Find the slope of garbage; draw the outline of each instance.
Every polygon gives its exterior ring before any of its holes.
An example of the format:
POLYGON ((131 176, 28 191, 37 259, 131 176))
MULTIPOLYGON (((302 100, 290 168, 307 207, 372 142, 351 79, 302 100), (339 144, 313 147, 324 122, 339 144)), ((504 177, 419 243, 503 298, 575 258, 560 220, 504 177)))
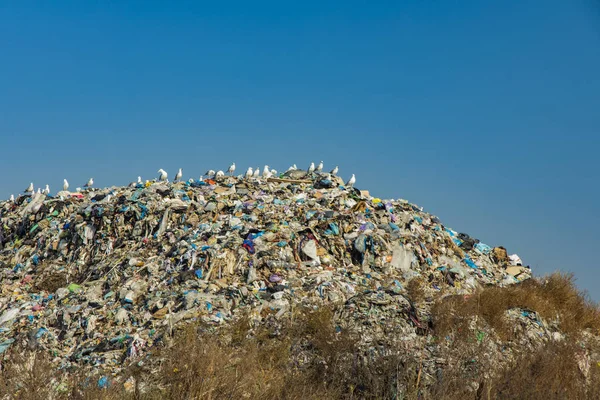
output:
MULTIPOLYGON (((141 357, 180 326, 197 320, 217 325, 233 321, 239 313, 248 313, 254 322, 283 318, 297 306, 318 307, 327 303, 335 307, 340 329, 359 329, 365 349, 391 342, 404 343, 433 364, 431 374, 435 373, 435 362, 428 329, 430 311, 426 305, 417 306, 406 288, 415 277, 424 282, 422 295, 467 296, 483 285, 508 286, 531 278, 531 270, 515 255, 510 255, 502 246, 491 247, 463 233, 456 232, 419 207, 404 200, 384 200, 349 186, 333 174, 292 171, 274 178, 222 176, 201 181, 133 183, 126 187, 92 188, 76 192, 61 191, 53 197, 43 193, 33 193, 0 203, 0 271, 2 282, 0 297, 0 354, 18 344, 52 353, 58 368, 84 367, 116 374, 127 361, 141 357)), ((509 317, 519 319, 540 335, 550 334, 531 312, 514 311, 509 317)))

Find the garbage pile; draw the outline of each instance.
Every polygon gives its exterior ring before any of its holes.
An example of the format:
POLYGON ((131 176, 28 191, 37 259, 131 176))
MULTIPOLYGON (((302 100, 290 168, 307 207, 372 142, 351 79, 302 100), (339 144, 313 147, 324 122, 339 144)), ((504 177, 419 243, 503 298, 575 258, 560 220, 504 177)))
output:
POLYGON ((483 285, 511 285, 531 277, 531 270, 502 247, 491 247, 466 234, 456 232, 419 207, 404 200, 384 200, 347 185, 334 174, 293 170, 264 178, 251 174, 244 177, 224 176, 176 183, 160 182, 133 183, 128 186, 58 193, 55 197, 35 192, 0 203, 0 354, 18 342, 51 352, 60 368, 85 367, 116 373, 126 360, 142 356, 181 325, 195 321, 222 324, 232 320, 242 311, 249 312, 257 323, 266 318, 281 318, 297 306, 337 305, 341 329, 351 325, 361 328, 365 346, 381 345, 381 341, 404 341, 408 345, 427 328, 427 309, 419 309, 407 295, 407 284, 417 276, 425 282, 425 296, 444 291, 445 295, 466 295, 483 285))

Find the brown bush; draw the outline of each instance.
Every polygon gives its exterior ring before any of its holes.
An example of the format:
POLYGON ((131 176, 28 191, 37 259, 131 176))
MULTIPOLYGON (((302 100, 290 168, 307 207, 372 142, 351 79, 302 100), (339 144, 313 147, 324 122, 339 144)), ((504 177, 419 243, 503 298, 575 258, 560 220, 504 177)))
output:
POLYGON ((12 351, 9 357, 4 360, 2 364, 3 367, 0 376, 0 393, 3 397, 14 398, 18 398, 26 400, 35 400, 45 398, 50 398, 54 391, 50 383, 57 375, 48 357, 45 353, 30 352, 12 351))
POLYGON ((469 297, 452 296, 436 303, 433 312, 436 341, 427 341, 437 359, 446 361, 431 370, 431 360, 416 358, 404 348, 361 348, 357 333, 336 327, 336 314, 329 308, 295 310, 293 317, 282 322, 267 316, 265 321, 256 327, 249 317, 242 316, 229 326, 189 325, 163 341, 163 347, 150 348, 151 356, 126 367, 123 373, 110 378, 109 388, 98 388, 98 375, 86 377, 85 370, 59 371, 46 353, 32 351, 15 343, 4 356, 0 378, 0 398, 47 399, 159 400, 176 399, 382 399, 393 398, 416 399, 557 399, 561 398, 588 399, 600 398, 600 368, 590 354, 600 355, 600 344, 581 339, 580 329, 597 328, 597 308, 575 289, 570 276, 554 275, 540 282, 530 282, 507 288, 487 288, 469 297), (472 322, 476 319, 501 331, 510 339, 510 328, 504 318, 505 311, 514 307, 528 308, 547 318, 557 317, 561 327, 573 333, 560 342, 548 341, 535 348, 523 347, 514 351, 500 364, 490 353, 491 336, 476 340, 472 322), (446 340, 444 334, 451 334, 455 340, 446 340), (123 382, 133 383, 126 391, 123 382))
POLYGON ((565 341, 561 342, 550 342, 536 352, 524 354, 504 369, 500 373, 494 380, 485 383, 484 392, 494 393, 494 398, 501 399, 510 399, 521 398, 534 400, 565 399, 600 399, 600 369, 595 365, 587 365, 581 347, 573 341, 565 341))
POLYGON ((451 332, 458 333, 464 333, 473 318, 480 318, 495 329, 499 336, 504 339, 510 338, 512 328, 505 317, 505 312, 510 309, 517 308, 535 311, 547 321, 556 321, 563 332, 567 334, 578 335, 587 329, 591 329, 594 333, 600 332, 600 312, 597 305, 575 287, 573 276, 559 273, 555 273, 546 278, 539 280, 528 280, 522 283, 507 287, 493 287, 485 288, 469 296, 450 296, 439 299, 432 309, 432 317, 436 331, 440 335, 446 335, 451 332))
POLYGON ((425 290, 426 284, 423 279, 424 278, 419 277, 415 277, 409 281, 406 288, 409 299, 415 304, 419 305, 422 301, 423 302, 426 296, 426 292, 425 290))

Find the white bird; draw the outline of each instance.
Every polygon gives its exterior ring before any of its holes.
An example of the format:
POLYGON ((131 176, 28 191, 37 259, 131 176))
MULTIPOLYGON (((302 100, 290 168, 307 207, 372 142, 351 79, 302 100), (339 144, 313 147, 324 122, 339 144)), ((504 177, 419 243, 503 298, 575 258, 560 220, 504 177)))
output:
POLYGON ((260 175, 260 167, 258 167, 254 170, 253 174, 253 178, 258 178, 260 175))
POLYGON ((329 172, 333 175, 336 175, 338 172, 338 166, 337 166, 332 170, 329 172))
POLYGON ((309 174, 314 172, 315 171, 315 167, 314 162, 311 162, 310 167, 309 165, 308 172, 309 174))
POLYGON ((15 200, 14 196, 15 195, 11 194, 10 199, 11 202, 14 202, 15 200))
POLYGON ((167 172, 165 171, 162 168, 158 170, 159 175, 159 179, 160 181, 164 181, 167 180, 168 176, 167 172))
POLYGON ((220 170, 216 172, 215 177, 215 178, 219 178, 225 176, 224 172, 221 170, 220 170))
POLYGON ((353 185, 356 181, 355 175, 353 173, 352 176, 348 181, 346 184, 348 186, 353 186, 353 185))
POLYGON ((41 188, 38 188, 37 190, 37 194, 41 194, 41 188))
POLYGON ((235 162, 233 163, 232 164, 227 171, 230 175, 234 175, 233 174, 236 168, 235 162))
POLYGON ((175 177, 175 181, 177 181, 181 179, 182 177, 182 170, 180 167, 175 177))
POLYGON ((205 175, 210 178, 210 177, 214 177, 215 175, 215 171, 211 169, 212 170, 208 170, 204 175, 205 175))
POLYGON ((296 164, 294 164, 288 168, 286 172, 297 170, 296 164))
POLYGON ((264 178, 268 178, 272 175, 271 174, 269 170, 269 166, 267 165, 265 165, 263 169, 262 175, 264 178))
POLYGON ((49 186, 47 183, 46 186, 42 193, 46 194, 47 196, 50 192, 49 186))
POLYGON ((272 176, 277 176, 277 170, 273 169, 270 170, 272 176))
POLYGON ((66 191, 68 190, 69 186, 69 184, 67 180, 65 179, 64 178, 63 185, 63 190, 66 191))
POLYGON ((25 192, 29 192, 33 193, 34 189, 34 187, 33 183, 30 183, 30 184, 25 191, 25 192))
POLYGON ((138 184, 143 184, 141 177, 142 176, 138 176, 137 181, 138 184))
POLYGON ((91 188, 94 182, 93 183, 93 178, 90 178, 86 184, 83 186, 86 188, 91 188))
POLYGON ((316 172, 320 172, 323 168, 323 161, 320 161, 320 162, 317 167, 316 170, 316 172))
POLYGON ((252 167, 249 167, 246 172, 245 174, 245 178, 247 178, 247 179, 252 177, 253 172, 252 167))

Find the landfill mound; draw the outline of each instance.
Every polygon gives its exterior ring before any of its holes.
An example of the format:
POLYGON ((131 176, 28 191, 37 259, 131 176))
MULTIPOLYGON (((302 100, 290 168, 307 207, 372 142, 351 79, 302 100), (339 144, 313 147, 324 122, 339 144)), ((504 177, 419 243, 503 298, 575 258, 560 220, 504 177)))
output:
MULTIPOLYGON (((283 319, 296 308, 329 305, 335 310, 337 330, 358 329, 364 349, 402 343, 407 351, 417 352, 430 368, 418 379, 435 376, 436 364, 435 345, 431 345, 431 301, 417 301, 416 297, 427 298, 465 299, 482 287, 510 287, 531 278, 531 270, 502 247, 492 247, 443 225, 439 219, 405 200, 384 200, 349 186, 335 175, 294 171, 266 179, 228 176, 200 181, 132 183, 128 186, 86 190, 73 193, 62 191, 53 197, 37 193, 0 203, 0 270, 3 285, 0 300, 0 354, 17 345, 50 352, 58 368, 79 367, 117 374, 127 361, 143 358, 151 349, 184 324, 199 322, 218 325, 227 324, 243 313, 255 323, 283 319)), ((530 310, 512 309, 506 316, 529 333, 526 340, 561 337, 561 333, 530 310)))

